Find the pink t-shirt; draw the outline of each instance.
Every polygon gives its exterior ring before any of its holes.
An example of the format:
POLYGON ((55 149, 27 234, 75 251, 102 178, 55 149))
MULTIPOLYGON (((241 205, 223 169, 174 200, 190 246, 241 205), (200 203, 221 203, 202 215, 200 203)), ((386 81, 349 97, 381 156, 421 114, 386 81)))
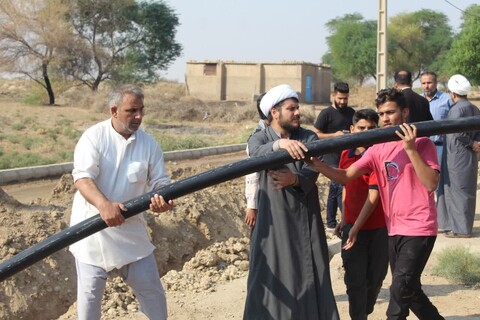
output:
MULTIPOLYGON (((403 141, 398 141, 379 144, 370 147, 361 158, 351 166, 368 172, 375 171, 377 176, 380 195, 385 214, 385 218, 389 235, 420 236, 432 236, 437 234, 438 227, 437 220, 437 213, 434 196, 434 192, 429 192, 419 179, 403 147, 403 141)), ((431 140, 425 137, 416 138, 416 148, 427 165, 434 169, 440 171, 435 146, 431 140)))

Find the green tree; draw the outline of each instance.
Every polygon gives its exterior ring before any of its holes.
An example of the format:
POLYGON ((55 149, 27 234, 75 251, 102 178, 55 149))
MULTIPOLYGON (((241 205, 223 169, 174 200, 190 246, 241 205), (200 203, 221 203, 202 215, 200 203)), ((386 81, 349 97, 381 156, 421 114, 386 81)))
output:
POLYGON ((392 70, 406 69, 411 71, 415 79, 418 78, 422 71, 429 69, 434 70, 439 70, 443 62, 442 53, 446 51, 450 48, 452 41, 452 30, 448 23, 448 19, 445 14, 436 12, 428 9, 424 9, 410 13, 401 13, 391 18, 388 26, 389 56, 388 54, 389 65, 392 70))
POLYGON ((59 62, 58 57, 63 47, 68 45, 71 34, 71 29, 64 18, 68 8, 62 0, 1 0, 0 5, 0 70, 7 73, 23 75, 33 80, 45 89, 49 98, 49 104, 55 104, 55 96, 50 77, 50 72, 55 64, 59 62))
POLYGON ((166 69, 170 63, 181 54, 182 48, 175 40, 176 29, 179 24, 177 16, 163 1, 152 2, 152 1, 137 2, 133 0, 72 0, 72 9, 70 17, 79 40, 73 50, 77 53, 79 59, 70 59, 65 62, 64 69, 76 79, 78 79, 95 91, 101 82, 107 79, 115 81, 133 80, 152 81, 159 78, 159 71, 166 69))
POLYGON ((465 11, 462 18, 463 22, 459 34, 454 37, 454 40, 451 49, 447 57, 449 75, 459 73, 466 77, 474 84, 480 84, 480 5, 470 5, 465 11))
POLYGON ((357 81, 362 84, 364 80, 370 77, 376 78, 376 31, 377 25, 376 21, 370 20, 366 20, 358 13, 348 14, 342 17, 333 19, 327 22, 326 25, 331 34, 327 39, 327 43, 329 50, 322 58, 323 62, 331 65, 334 78, 339 79, 351 79, 357 81))

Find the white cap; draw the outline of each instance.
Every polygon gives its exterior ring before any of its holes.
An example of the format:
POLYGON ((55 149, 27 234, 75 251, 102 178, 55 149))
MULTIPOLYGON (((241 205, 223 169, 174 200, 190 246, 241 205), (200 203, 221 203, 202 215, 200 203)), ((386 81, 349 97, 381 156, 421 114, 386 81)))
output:
POLYGON ((461 96, 463 96, 467 95, 471 88, 471 84, 463 75, 457 74, 451 77, 448 82, 448 88, 450 91, 455 93, 461 96))
POLYGON ((280 102, 289 98, 294 98, 298 100, 298 94, 290 85, 286 84, 282 84, 275 87, 269 90, 263 97, 260 103, 260 108, 265 116, 268 116, 269 112, 270 112, 271 108, 280 102))

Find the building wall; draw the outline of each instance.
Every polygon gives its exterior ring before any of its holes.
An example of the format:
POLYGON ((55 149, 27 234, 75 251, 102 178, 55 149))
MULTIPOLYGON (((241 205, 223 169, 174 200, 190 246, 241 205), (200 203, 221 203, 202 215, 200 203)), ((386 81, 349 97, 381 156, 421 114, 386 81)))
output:
POLYGON ((258 64, 245 64, 225 63, 225 81, 224 85, 225 89, 225 94, 223 100, 243 100, 251 98, 253 94, 260 92, 260 85, 258 79, 260 79, 260 70, 258 64))
POLYGON ((257 95, 279 84, 288 83, 299 93, 301 103, 306 101, 307 85, 306 77, 311 77, 310 98, 312 103, 322 103, 329 102, 330 93, 331 69, 322 65, 300 62, 302 63, 246 63, 215 61, 194 62, 187 62, 187 87, 190 95, 205 100, 252 100, 257 95))

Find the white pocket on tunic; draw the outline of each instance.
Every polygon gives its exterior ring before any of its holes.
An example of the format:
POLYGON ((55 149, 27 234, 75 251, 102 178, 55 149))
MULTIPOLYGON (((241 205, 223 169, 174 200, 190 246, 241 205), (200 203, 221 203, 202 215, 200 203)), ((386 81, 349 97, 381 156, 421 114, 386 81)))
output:
POLYGON ((148 167, 147 162, 133 162, 129 164, 127 174, 128 179, 130 183, 144 183, 147 181, 147 177, 148 167))

